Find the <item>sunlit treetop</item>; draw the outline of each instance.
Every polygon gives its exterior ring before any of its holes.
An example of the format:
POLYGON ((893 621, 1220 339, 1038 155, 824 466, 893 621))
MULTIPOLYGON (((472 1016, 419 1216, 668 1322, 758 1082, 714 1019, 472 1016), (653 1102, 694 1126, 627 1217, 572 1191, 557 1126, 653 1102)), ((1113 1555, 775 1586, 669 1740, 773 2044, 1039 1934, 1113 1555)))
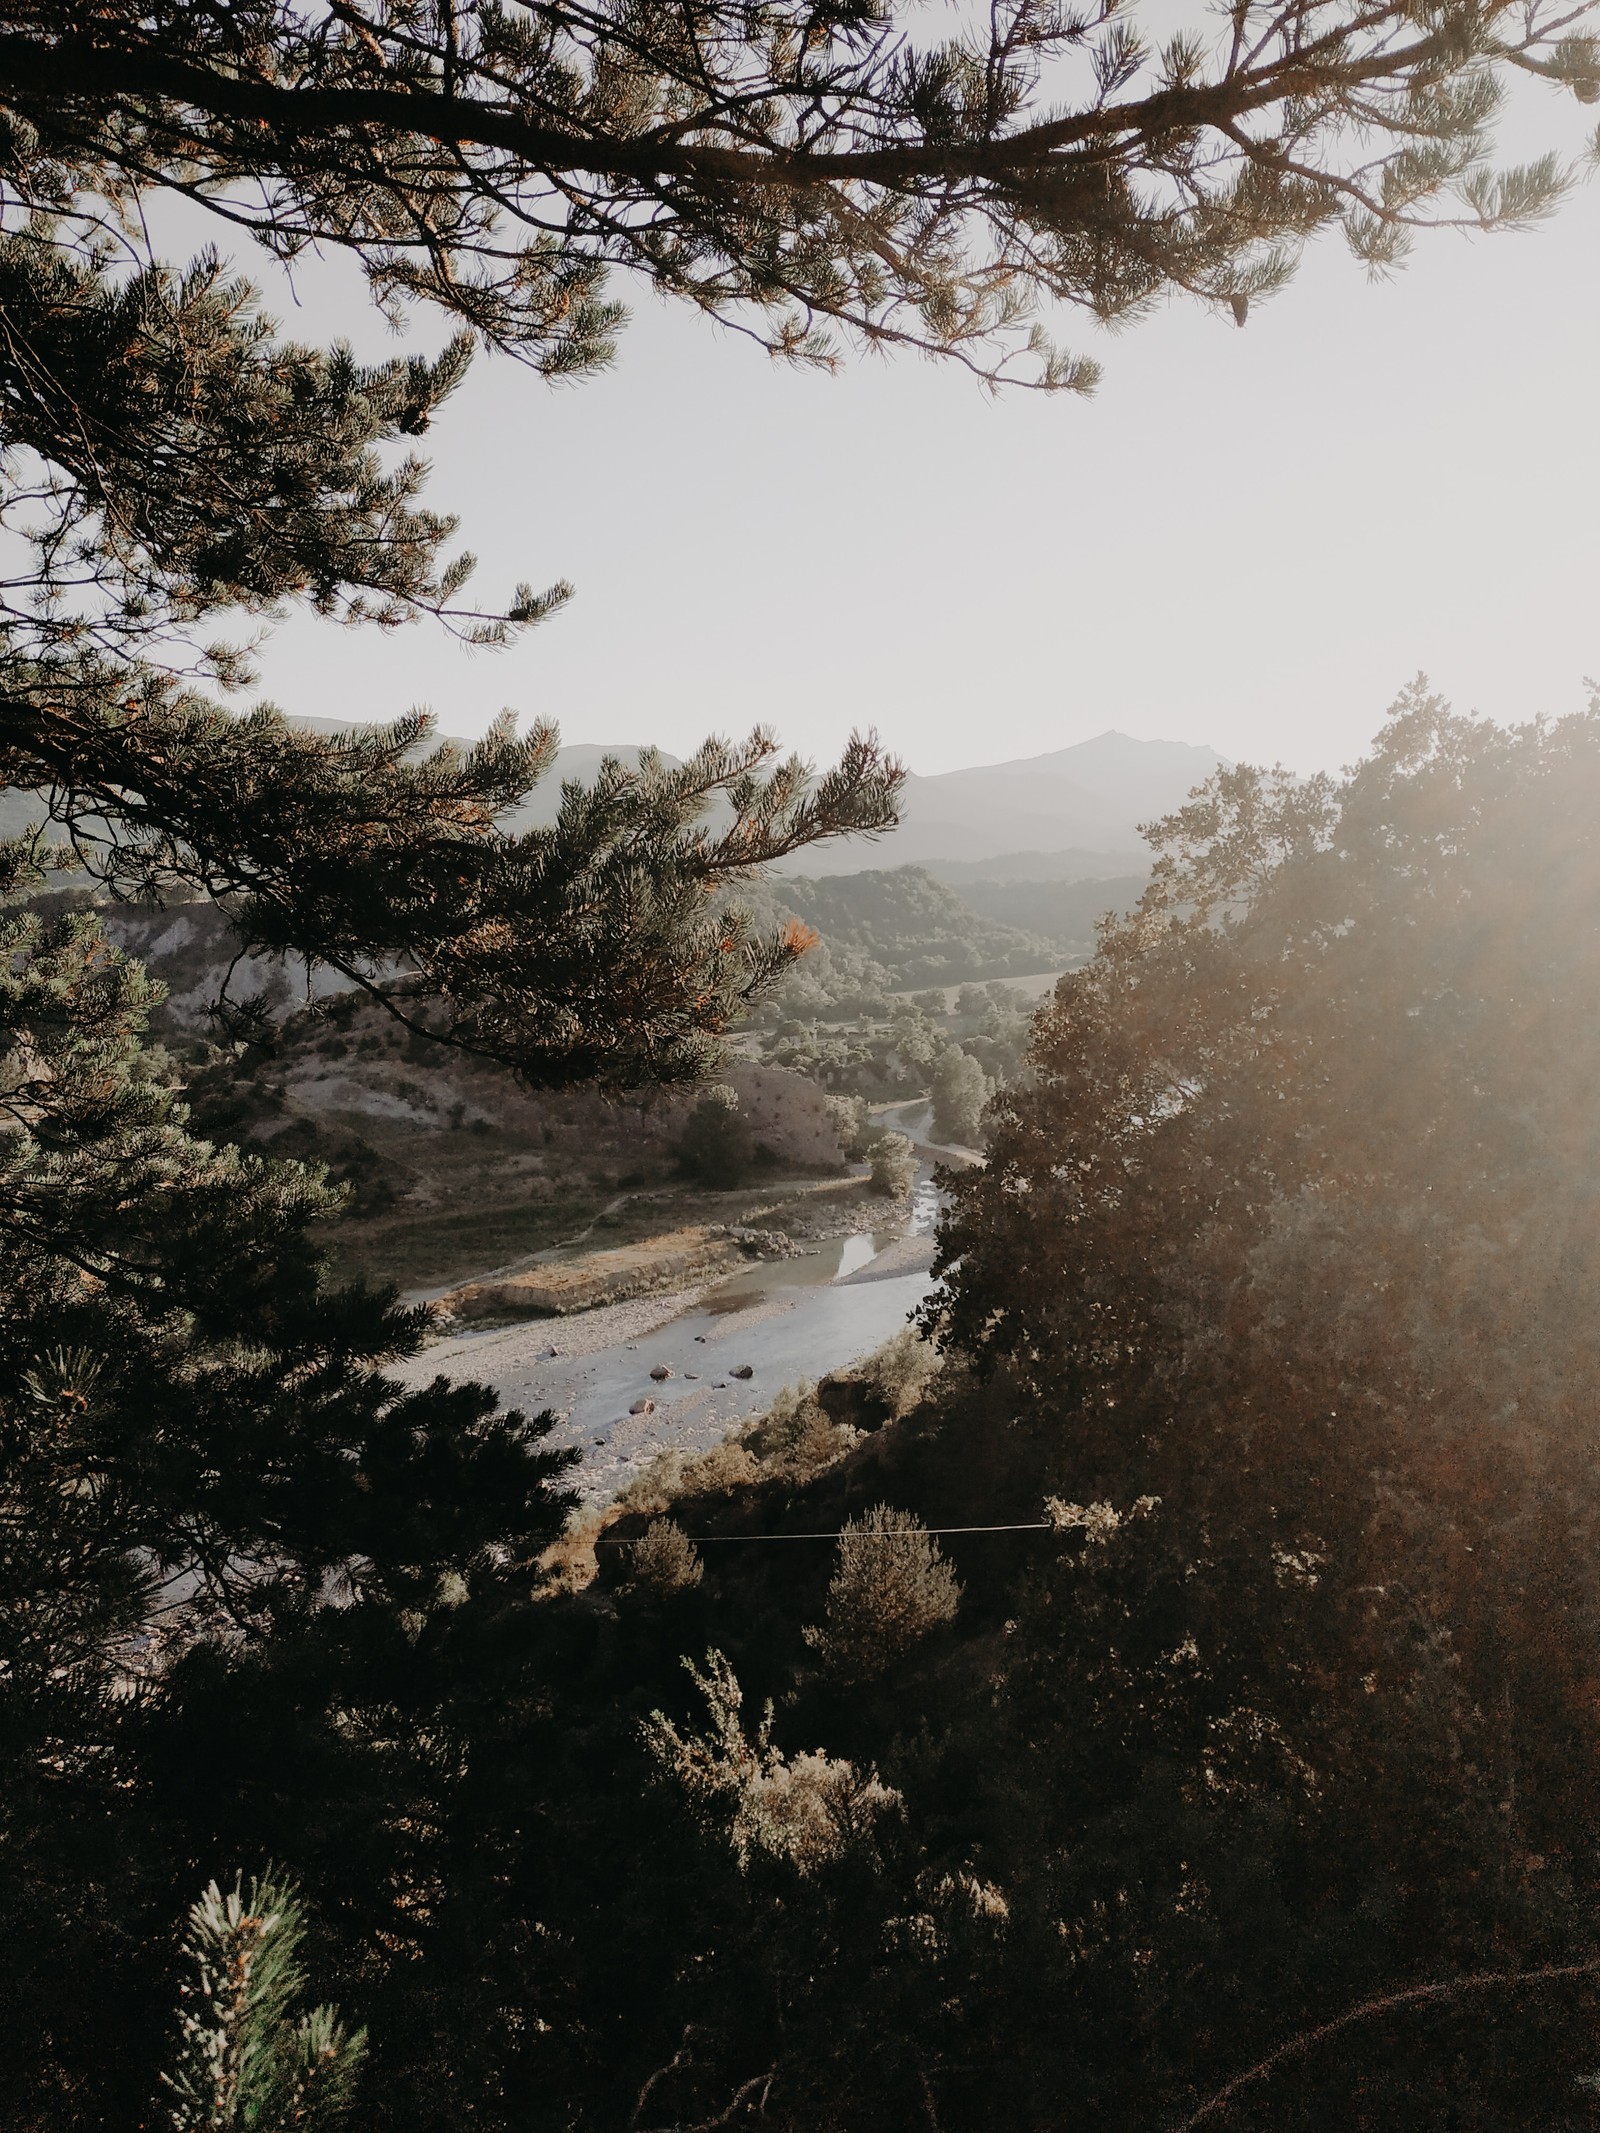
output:
POLYGON ((10 119, 6 174, 18 197, 61 205, 94 193, 130 212, 142 188, 176 185, 289 255, 309 243, 352 248, 386 306, 425 298, 554 375, 605 362, 620 315, 603 294, 606 267, 620 263, 790 356, 830 363, 840 339, 953 354, 985 374, 1053 388, 1090 386, 1095 366, 1054 349, 1032 318, 1041 302, 1067 302, 1106 322, 1128 320, 1173 289, 1246 317, 1250 303, 1284 282, 1308 237, 1335 224, 1370 268, 1393 266, 1419 226, 1509 227, 1545 213, 1575 173, 1552 154, 1518 169, 1495 167, 1493 127, 1512 80, 1533 75, 1592 103, 1600 94, 1593 0, 1241 0, 1147 25, 1120 0, 997 0, 987 9, 919 11, 876 0, 389 0, 191 0, 164 6, 51 0, 8 8, 0 35, 0 102, 10 119))

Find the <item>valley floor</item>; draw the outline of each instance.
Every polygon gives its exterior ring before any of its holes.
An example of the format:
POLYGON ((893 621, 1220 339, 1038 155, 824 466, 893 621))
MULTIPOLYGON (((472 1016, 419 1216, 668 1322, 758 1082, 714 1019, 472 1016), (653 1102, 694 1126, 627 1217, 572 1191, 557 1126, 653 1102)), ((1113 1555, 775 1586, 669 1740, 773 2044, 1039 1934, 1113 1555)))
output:
POLYGON ((908 1212, 879 1201, 881 1228, 835 1236, 795 1259, 751 1265, 727 1279, 626 1301, 561 1318, 543 1318, 458 1334, 436 1343, 395 1373, 409 1383, 424 1383, 439 1374, 488 1384, 507 1406, 557 1415, 550 1443, 582 1455, 572 1483, 585 1507, 598 1507, 625 1489, 662 1453, 707 1451, 747 1416, 764 1411, 782 1388, 852 1364, 898 1332, 930 1286, 937 1195, 924 1173, 908 1212))

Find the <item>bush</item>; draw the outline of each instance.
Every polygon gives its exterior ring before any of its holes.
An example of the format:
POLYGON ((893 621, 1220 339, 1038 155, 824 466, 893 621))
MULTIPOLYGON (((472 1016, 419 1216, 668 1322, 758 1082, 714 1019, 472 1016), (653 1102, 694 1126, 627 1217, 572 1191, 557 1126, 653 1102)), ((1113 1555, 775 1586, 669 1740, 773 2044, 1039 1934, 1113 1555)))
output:
POLYGON ((933 1134, 934 1140, 972 1147, 981 1135, 983 1109, 993 1091, 980 1063, 961 1047, 952 1045, 940 1055, 932 1074, 933 1134))
POLYGON ((883 1784, 874 1768, 861 1772, 847 1759, 829 1757, 823 1749, 787 1757, 773 1743, 774 1706, 769 1700, 753 1738, 746 1730, 742 1714, 743 1690, 725 1654, 711 1650, 703 1671, 686 1658, 683 1663, 708 1704, 709 1722, 700 1732, 683 1731, 658 1709, 642 1724, 642 1736, 662 1775, 674 1782, 711 1825, 719 1827, 743 1870, 759 1857, 789 1866, 805 1876, 856 1854, 870 1855, 875 1824, 884 1816, 903 1812, 902 1795, 883 1784))
POLYGON ((909 1194, 914 1183, 917 1165, 911 1141, 903 1134, 891 1132, 879 1137, 868 1146, 866 1155, 871 1167, 870 1184, 873 1191, 886 1197, 899 1198, 909 1194))
POLYGON ((696 1548, 675 1520, 668 1518, 655 1518, 632 1550, 630 1581, 634 1588, 660 1595, 675 1594, 691 1590, 700 1584, 705 1568, 696 1548))
POLYGON ((893 1419, 900 1419, 920 1402, 943 1362, 934 1345, 909 1324, 856 1367, 860 1376, 877 1391, 893 1419))
POLYGON ((679 1157, 686 1171, 712 1189, 733 1189, 748 1175, 755 1153, 754 1130, 739 1109, 737 1093, 729 1086, 721 1084, 709 1088, 690 1114, 679 1144, 679 1157))
POLYGON ((694 1454, 675 1447, 664 1448, 618 1494, 615 1501, 622 1511, 661 1512, 679 1499, 728 1494, 759 1479, 757 1463, 743 1443, 738 1429, 703 1453, 694 1454))
POLYGON ((835 1423, 818 1404, 814 1387, 804 1380, 798 1386, 782 1388, 766 1412, 743 1420, 718 1444, 698 1455, 670 1447, 661 1451, 615 1499, 622 1510, 660 1513, 682 1499, 704 1496, 726 1496, 766 1479, 802 1483, 843 1457, 860 1440, 858 1431, 835 1423))
POLYGON ((818 1403, 813 1385, 803 1380, 798 1386, 782 1388, 766 1413, 743 1424, 738 1439, 756 1461, 762 1478, 780 1477, 797 1483, 808 1479, 839 1459, 858 1442, 858 1431, 835 1423, 818 1403))
POLYGON ((805 1629, 806 1640, 830 1671, 845 1681, 864 1681, 882 1674, 932 1630, 954 1619, 962 1588, 933 1538, 917 1516, 879 1504, 858 1520, 848 1521, 840 1538, 838 1566, 829 1587, 825 1624, 805 1629))
POLYGON ((859 1095, 831 1094, 823 1099, 829 1122, 837 1136, 842 1155, 849 1159, 860 1159, 864 1154, 870 1131, 869 1115, 865 1099, 859 1095))

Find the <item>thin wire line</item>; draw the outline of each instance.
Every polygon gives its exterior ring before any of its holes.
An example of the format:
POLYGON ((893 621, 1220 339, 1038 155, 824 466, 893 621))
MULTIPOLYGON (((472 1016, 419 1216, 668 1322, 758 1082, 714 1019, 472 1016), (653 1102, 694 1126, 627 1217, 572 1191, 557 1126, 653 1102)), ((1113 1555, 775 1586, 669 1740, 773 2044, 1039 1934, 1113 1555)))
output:
MULTIPOLYGON (((868 1539, 899 1540, 918 1532, 933 1536, 964 1534, 1059 1530, 1050 1520, 1017 1524, 956 1526, 944 1528, 917 1528, 876 1533, 863 1530, 848 1533, 833 1531, 790 1533, 726 1534, 687 1537, 697 1545, 749 1541, 833 1541, 847 1538, 853 1541, 868 1539)), ((593 1545, 622 1547, 637 1545, 642 1536, 616 1539, 597 1538, 593 1545)))

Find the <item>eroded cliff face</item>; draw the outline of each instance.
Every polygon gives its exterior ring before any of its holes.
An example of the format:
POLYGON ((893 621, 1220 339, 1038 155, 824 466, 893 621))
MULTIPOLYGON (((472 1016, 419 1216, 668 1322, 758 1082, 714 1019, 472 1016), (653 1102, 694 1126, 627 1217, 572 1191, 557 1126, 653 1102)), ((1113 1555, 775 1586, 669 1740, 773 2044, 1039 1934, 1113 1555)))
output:
MULTIPOLYGON (((247 1006, 270 1016, 274 1037, 254 1075, 268 1087, 280 1088, 292 1111, 319 1117, 385 1119, 428 1131, 486 1127, 531 1133, 580 1129, 605 1153, 660 1152, 674 1145, 694 1095, 674 1091, 612 1099, 587 1091, 530 1094, 507 1069, 419 1038, 359 996, 340 973, 306 965, 301 958, 240 954, 226 914, 216 903, 197 901, 162 907, 114 904, 101 907, 107 935, 145 965, 167 990, 154 1019, 157 1031, 173 1038, 218 1036, 218 1003, 247 1006)), ((785 1069, 734 1058, 721 1074, 736 1090, 759 1145, 781 1161, 827 1168, 843 1159, 822 1092, 808 1080, 785 1069)), ((273 1137, 270 1115, 253 1122, 259 1137, 273 1137)))
MULTIPOLYGON (((742 1219, 744 1211, 682 1177, 676 1151, 697 1092, 529 1092, 508 1069, 432 1041, 385 1012, 336 975, 281 958, 239 956, 224 910, 197 900, 164 907, 109 905, 101 912, 109 936, 167 988, 152 1027, 178 1060, 199 1131, 324 1166, 350 1190, 345 1214, 327 1233, 338 1266, 425 1292, 460 1282, 577 1237, 594 1251, 653 1233, 742 1219), (214 1011, 225 992, 228 1003, 256 1011, 255 1040, 241 1052, 214 1011)), ((845 1163, 822 1090, 800 1074, 733 1056, 723 1070, 754 1130, 761 1179, 840 1172, 845 1163)), ((85 901, 82 890, 66 890, 49 899, 85 901)))

